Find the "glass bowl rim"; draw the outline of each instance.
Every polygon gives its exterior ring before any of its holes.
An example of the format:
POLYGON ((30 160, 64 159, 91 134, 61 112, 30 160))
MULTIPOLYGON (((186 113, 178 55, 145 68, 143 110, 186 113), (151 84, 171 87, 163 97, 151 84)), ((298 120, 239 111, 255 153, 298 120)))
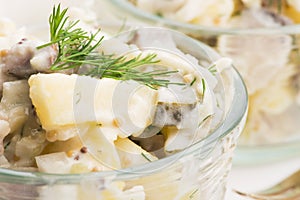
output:
MULTIPOLYGON (((31 172, 19 171, 12 169, 0 168, 0 177, 4 176, 9 177, 11 182, 19 182, 27 184, 35 183, 36 184, 59 183, 77 183, 82 180, 95 180, 104 179, 108 177, 119 177, 124 178, 128 177, 132 178, 134 174, 137 176, 141 176, 138 172, 144 172, 145 169, 154 168, 162 164, 172 163, 173 159, 177 157, 181 158, 194 153, 202 147, 202 143, 206 144, 210 144, 219 140, 231 132, 242 121, 248 110, 248 96, 246 87, 241 76, 233 65, 231 69, 233 75, 235 90, 239 91, 234 93, 233 101, 231 104, 231 108, 219 127, 217 127, 214 131, 204 138, 183 150, 167 157, 145 164, 123 169, 76 174, 56 174, 37 172, 31 172)), ((206 55, 211 61, 210 54, 220 57, 218 53, 209 46, 190 37, 178 31, 160 27, 160 28, 170 32, 184 39, 194 43, 197 47, 203 49, 206 55)), ((139 30, 140 28, 129 31, 131 32, 139 30)), ((158 28, 156 27, 146 27, 149 28, 158 28)))
POLYGON ((212 27, 200 25, 181 22, 165 18, 160 17, 151 13, 139 9, 135 6, 126 0, 105 0, 115 7, 119 9, 123 12, 125 12, 131 16, 141 20, 144 20, 149 22, 167 26, 167 27, 180 30, 186 33, 196 34, 201 35, 220 35, 224 34, 237 35, 255 35, 259 34, 263 35, 284 34, 296 34, 300 33, 300 24, 296 24, 278 27, 256 28, 236 28, 216 27, 212 27))

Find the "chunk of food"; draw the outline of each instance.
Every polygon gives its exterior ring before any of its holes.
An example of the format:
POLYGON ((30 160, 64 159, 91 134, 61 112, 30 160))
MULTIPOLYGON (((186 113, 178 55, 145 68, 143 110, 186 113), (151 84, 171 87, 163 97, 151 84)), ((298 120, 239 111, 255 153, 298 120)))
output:
POLYGON ((37 114, 45 131, 51 131, 60 129, 63 127, 71 127, 77 124, 82 124, 87 123, 92 124, 96 124, 103 127, 110 127, 119 130, 119 137, 125 137, 134 134, 140 134, 146 127, 152 123, 156 101, 157 91, 145 86, 140 85, 135 82, 122 82, 117 80, 104 78, 98 79, 85 76, 58 74, 42 74, 32 75, 29 80, 30 90, 30 97, 36 109, 37 114))
POLYGON ((234 5, 235 5, 233 0, 209 0, 211 1, 203 0, 154 0, 150 1, 146 0, 137 0, 135 3, 137 7, 157 15, 160 16, 169 18, 174 19, 180 21, 191 23, 197 23, 210 26, 223 24, 231 15, 234 9, 234 5))
POLYGON ((39 72, 49 72, 50 65, 54 60, 56 56, 56 51, 53 47, 48 47, 44 49, 39 50, 36 48, 40 43, 37 41, 32 41, 24 38, 16 44, 10 49, 9 49, 4 57, 3 55, 1 60, 3 65, 2 70, 3 73, 20 79, 28 78, 32 74, 39 72))
POLYGON ((73 159, 68 157, 66 153, 62 152, 58 152, 60 153, 55 153, 44 155, 38 156, 35 158, 39 171, 47 173, 68 173, 75 172, 73 173, 80 172, 78 173, 88 172, 89 170, 87 165, 82 163, 83 162, 77 162, 73 159), (81 167, 78 166, 80 165, 81 167), (76 168, 78 169, 73 169, 76 168))
POLYGON ((1 100, 0 107, 0 130, 1 128, 0 135, 0 152, 3 152, 3 141, 6 136, 11 133, 18 134, 24 127, 25 122, 26 122, 30 115, 31 103, 29 97, 29 89, 27 81, 23 80, 18 81, 6 82, 3 85, 3 96, 1 100))
POLYGON ((138 165, 143 164, 157 160, 157 158, 143 149, 127 138, 118 138, 114 143, 119 154, 123 169, 124 168, 130 167, 138 165))
POLYGON ((10 133, 10 128, 9 124, 7 120, 2 120, 1 118, 0 123, 0 155, 2 155, 4 151, 4 147, 3 142, 4 138, 10 133))
POLYGON ((284 15, 285 15, 291 19, 292 19, 294 23, 300 23, 300 2, 296 0, 288 0, 288 3, 291 5, 285 6, 284 5, 283 11, 284 15))
POLYGON ((294 89, 291 87, 293 78, 297 72, 296 66, 290 65, 286 66, 284 71, 279 72, 273 77, 272 81, 266 87, 252 95, 250 99, 250 106, 259 110, 261 110, 267 113, 274 114, 279 114, 285 111, 294 103, 296 96, 294 89))
POLYGON ((148 173, 151 172, 151 176, 143 176, 137 179, 134 179, 127 182, 127 186, 130 187, 137 185, 143 185, 144 189, 147 199, 151 200, 164 199, 176 199, 176 197, 180 191, 180 179, 182 175, 179 169, 177 168, 170 168, 167 170, 162 171, 164 172, 160 172, 154 171, 155 172, 148 171, 148 173), (159 186, 157 183, 158 179, 160 182, 159 186))
MULTIPOLYGON (((0 97, 3 89, 1 85, 5 82, 17 80, 22 80, 26 79, 31 75, 38 72, 45 72, 49 73, 51 64, 56 57, 56 52, 55 48, 51 47, 47 47, 39 50, 36 48, 40 43, 39 41, 27 39, 24 35, 20 40, 19 36, 14 36, 18 38, 14 38, 11 36, 6 38, 2 38, 4 43, 5 42, 8 44, 1 44, 1 32, 0 34, 0 97)), ((1 20, 0 22, 0 28, 1 26, 1 20)))
MULTIPOLYGON (((217 48, 222 55, 227 56, 233 59, 236 66, 243 77, 247 86, 250 95, 261 89, 266 87, 276 74, 284 69, 289 60, 289 56, 292 50, 293 40, 291 36, 282 34, 267 35, 269 36, 259 35, 223 35, 219 37, 217 48), (268 54, 260 52, 269 52, 268 54)), ((232 18, 228 23, 228 27, 249 28, 269 28, 282 26, 282 23, 287 24, 291 22, 285 22, 286 19, 277 14, 273 14, 262 9, 261 10, 255 9, 244 10, 240 15, 232 18)))
POLYGON ((112 170, 120 169, 121 168, 121 164, 119 156, 117 152, 117 150, 113 142, 109 137, 110 132, 106 132, 106 130, 100 127, 94 126, 90 126, 86 127, 84 126, 80 128, 79 132, 79 136, 81 140, 83 145, 84 145, 88 148, 88 152, 93 158, 96 161, 102 165, 107 169, 112 170))
POLYGON ((51 157, 57 155, 56 153, 64 152, 69 159, 67 159, 71 164, 69 169, 74 173, 80 173, 80 170, 84 169, 89 172, 94 171, 99 171, 117 169, 121 168, 119 156, 115 147, 112 139, 108 137, 109 132, 103 131, 101 127, 85 125, 76 128, 77 135, 65 141, 61 141, 49 142, 41 154, 43 155, 43 160, 47 159, 51 159, 51 157), (86 166, 85 168, 82 166, 86 166))
POLYGON ((165 103, 159 102, 157 107, 157 111, 155 117, 153 125, 156 126, 160 127, 167 126, 177 126, 181 128, 184 127, 191 126, 198 121, 199 115, 197 111, 196 103, 194 104, 183 104, 173 103, 163 102, 165 103), (191 117, 195 121, 191 122, 191 117))
POLYGON ((52 173, 83 173, 96 171, 113 170, 119 169, 121 168, 118 154, 114 145, 111 141, 108 140, 98 127, 92 126, 88 127, 84 126, 79 127, 80 137, 79 135, 70 139, 66 141, 61 141, 48 144, 42 153, 46 153, 46 154, 35 157, 39 171, 43 172, 52 173))

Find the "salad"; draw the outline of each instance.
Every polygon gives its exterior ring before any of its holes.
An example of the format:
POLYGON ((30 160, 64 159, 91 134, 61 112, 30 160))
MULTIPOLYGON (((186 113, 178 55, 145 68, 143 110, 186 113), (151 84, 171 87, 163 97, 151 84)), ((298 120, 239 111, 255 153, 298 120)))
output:
POLYGON ((73 8, 65 9, 60 5, 54 7, 49 19, 49 39, 35 35, 33 31, 27 32, 25 28, 17 29, 12 21, 1 19, 0 48, 0 63, 2 83, 0 109, 1 146, 0 161, 0 196, 7 199, 116 199, 120 200, 169 199, 223 199, 226 191, 226 179, 231 166, 232 154, 243 126, 247 109, 247 96, 242 80, 232 67, 230 59, 220 57, 208 47, 180 33, 160 28, 143 28, 123 33, 115 37, 111 37, 96 28, 95 23, 80 12, 74 12, 73 8))
MULTIPOLYGON (((120 37, 106 40, 99 35, 99 31, 90 34, 78 25, 79 21, 70 21, 67 15, 67 9, 61 9, 60 5, 55 7, 49 19, 50 31, 50 42, 44 42, 37 38, 23 37, 10 47, 1 49, 1 79, 3 87, 1 89, 1 166, 11 168, 51 173, 79 173, 127 168, 157 160, 182 150, 205 137, 220 124, 228 107, 233 89, 227 91, 228 98, 224 98, 223 84, 230 84, 230 76, 220 84, 220 79, 231 66, 231 60, 224 58, 212 63, 209 68, 201 67, 195 57, 182 52, 177 48, 171 36, 160 29, 153 31, 155 37, 160 38, 151 42, 145 31, 136 31, 128 44, 120 37), (146 48, 151 44, 153 48, 146 48)), ((2 21, 3 27, 8 27, 2 30, 2 40, 14 40, 10 22, 2 21)))
MULTIPOLYGON (((137 7, 141 9, 154 14, 160 17, 166 18, 182 22, 206 26, 219 27, 228 27, 232 26, 248 28, 251 23, 241 24, 239 25, 232 22, 238 19, 241 14, 246 13, 250 11, 257 12, 253 19, 260 19, 264 21, 261 25, 272 26, 278 26, 293 23, 299 23, 300 6, 298 0, 223 0, 214 0, 210 1, 198 0, 161 0, 163 1, 155 0, 150 1, 144 0, 127 0, 137 7), (277 24, 271 23, 275 19, 279 23, 277 24)), ((252 25, 253 28, 257 27, 254 22, 252 25)), ((249 16, 247 20, 252 20, 249 16)))
POLYGON ((171 21, 181 22, 184 31, 189 31, 189 27, 195 28, 190 34, 213 47, 223 56, 232 58, 236 67, 241 74, 247 86, 249 97, 249 113, 245 129, 240 140, 241 144, 255 145, 281 143, 299 140, 299 131, 300 126, 297 120, 300 116, 300 108, 299 99, 300 95, 299 84, 299 37, 300 7, 299 1, 295 0, 229 0, 215 1, 187 0, 159 1, 135 0, 130 2, 138 8, 146 11, 158 17, 158 19, 167 19, 171 21))

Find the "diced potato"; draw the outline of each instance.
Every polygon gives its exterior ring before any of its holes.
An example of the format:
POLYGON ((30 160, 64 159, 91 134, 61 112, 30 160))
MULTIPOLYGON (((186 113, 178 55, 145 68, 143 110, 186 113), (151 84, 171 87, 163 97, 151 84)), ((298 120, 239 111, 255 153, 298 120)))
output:
POLYGON ((120 157, 122 167, 125 168, 150 162, 156 160, 157 160, 157 158, 143 149, 127 138, 118 138, 114 143, 117 149, 118 153, 120 157))
POLYGON ((65 141, 76 136, 78 133, 78 128, 74 126, 63 126, 58 129, 54 130, 52 130, 48 131, 46 135, 47 136, 47 140, 51 142, 60 141, 65 141))
POLYGON ((127 188, 126 187, 125 183, 121 181, 113 181, 112 183, 110 179, 106 180, 102 183, 98 182, 86 184, 82 184, 78 189, 78 199, 82 200, 83 199, 95 199, 116 200, 145 200, 145 195, 144 190, 142 186, 135 186, 129 189, 127 188), (98 189, 101 188, 100 190, 98 189))
POLYGON ((60 129, 62 127, 86 123, 96 124, 103 127, 110 127, 119 130, 119 136, 126 137, 132 134, 138 135, 149 125, 151 124, 154 113, 154 107, 156 103, 157 91, 132 81, 124 82, 106 78, 100 79, 92 78, 87 76, 69 75, 53 73, 54 74, 42 74, 32 75, 29 80, 30 90, 30 97, 36 110, 38 116, 44 129, 48 131, 60 129))
POLYGON ((73 151, 81 148, 82 147, 82 143, 80 139, 81 138, 77 136, 65 141, 61 141, 51 142, 46 145, 41 154, 47 154, 59 152, 65 152, 68 154, 72 154, 73 151))
POLYGON ((69 76, 62 74, 53 74, 49 75, 43 74, 38 74, 36 75, 32 75, 29 80, 30 90, 30 97, 34 106, 35 106, 37 114, 42 124, 44 129, 48 130, 52 130, 58 128, 65 125, 75 124, 74 111, 74 103, 80 100, 80 96, 74 94, 75 85, 77 76, 69 76), (75 98, 78 97, 78 99, 75 98))
POLYGON ((64 141, 60 141, 52 142, 47 145, 42 153, 49 155, 54 154, 58 152, 64 152, 68 158, 72 158, 77 161, 70 168, 71 173, 76 173, 87 171, 99 171, 104 170, 119 169, 121 168, 119 156, 111 138, 105 137, 110 133, 103 131, 102 127, 93 126, 88 124, 82 125, 84 126, 77 127, 78 135, 68 140, 64 141), (84 152, 82 152, 82 148, 85 148, 84 152))
MULTIPOLYGON (((50 188, 52 189, 48 191, 49 187, 39 187, 39 193, 42 194, 42 200, 53 199, 54 196, 58 199, 64 198, 65 199, 73 199, 71 200, 79 199, 77 200, 86 199, 94 199, 117 200, 145 200, 145 195, 144 190, 142 186, 135 186, 129 189, 125 189, 125 182, 119 181, 109 183, 109 180, 104 182, 102 186, 100 182, 85 184, 84 179, 81 185, 57 185, 50 188), (104 188, 100 190, 99 188, 104 188), (47 198, 50 196, 52 198, 47 198)), ((73 165, 73 167, 80 167, 86 168, 82 163, 73 165)), ((58 154, 53 156, 59 156, 58 154)), ((52 166, 54 165, 49 165, 52 166)))
POLYGON ((104 135, 108 133, 103 132, 101 127, 94 126, 90 125, 82 125, 84 126, 77 127, 78 131, 78 135, 68 140, 64 141, 58 141, 49 143, 44 149, 43 153, 42 151, 43 156, 37 158, 37 162, 42 158, 48 160, 54 156, 55 158, 56 153, 63 152, 68 159, 71 160, 69 164, 68 170, 70 170, 70 173, 80 173, 88 171, 96 171, 111 170, 120 169, 121 167, 119 156, 115 147, 112 140, 104 135), (86 150, 81 150, 84 148, 86 150))
POLYGON ((130 189, 126 190, 125 190, 119 199, 122 200, 145 200, 145 195, 144 188, 141 186, 135 186, 130 189))
POLYGON ((36 162, 40 172, 53 173, 69 173, 70 171, 71 164, 67 155, 63 152, 59 152, 59 153, 48 154, 35 157, 36 161, 36 162))
POLYGON ((35 157, 39 172, 52 173, 68 174, 69 173, 84 173, 96 171, 101 171, 108 170, 108 167, 103 165, 104 164, 94 159, 94 157, 89 153, 83 153, 78 150, 79 151, 74 151, 74 155, 68 155, 67 153, 63 152, 53 153, 42 155, 35 157))
POLYGON ((180 179, 182 175, 180 171, 178 171, 178 168, 171 168, 167 170, 165 170, 162 172, 150 174, 148 176, 144 176, 139 178, 135 180, 131 180, 127 182, 127 186, 129 187, 137 185, 143 185, 147 200, 168 199, 176 199, 176 197, 180 192, 180 179), (159 180, 159 183, 156 182, 159 180))
POLYGON ((195 140, 196 130, 188 129, 178 129, 175 127, 166 127, 162 129, 162 133, 164 134, 166 138, 165 147, 164 147, 166 152, 170 153, 179 151, 184 149, 193 144, 194 140, 195 140))
POLYGON ((50 188, 48 185, 38 187, 39 199, 40 200, 51 200, 56 199, 73 200, 90 199, 88 198, 79 198, 78 191, 79 186, 75 184, 52 184, 50 188))
POLYGON ((298 3, 299 4, 298 7, 289 6, 285 6, 283 10, 284 15, 285 15, 293 20, 294 23, 296 24, 300 23, 300 4, 298 3))
POLYGON ((100 127, 95 126, 91 126, 86 130, 81 130, 80 133, 80 138, 82 141, 83 145, 87 147, 88 149, 89 154, 95 159, 95 161, 100 163, 107 168, 111 170, 120 169, 121 167, 120 161, 116 148, 113 143, 113 142, 108 139, 105 135, 100 127))
POLYGON ((101 199, 110 200, 145 200, 145 195, 144 190, 142 186, 135 186, 130 189, 126 190, 124 190, 125 187, 125 183, 120 181, 116 182, 112 182, 111 184, 107 185, 107 187, 105 190, 101 191, 101 199))

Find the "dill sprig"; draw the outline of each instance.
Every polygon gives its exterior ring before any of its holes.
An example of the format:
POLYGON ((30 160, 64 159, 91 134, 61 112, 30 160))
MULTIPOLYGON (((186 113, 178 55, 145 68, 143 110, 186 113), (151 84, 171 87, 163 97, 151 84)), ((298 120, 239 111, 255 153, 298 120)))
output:
POLYGON ((218 72, 216 68, 216 64, 212 64, 212 65, 208 67, 209 72, 214 75, 216 75, 217 71, 218 72))
POLYGON ((148 156, 146 155, 142 152, 141 154, 147 161, 152 162, 150 158, 146 157, 148 156))
POLYGON ((155 64, 159 62, 156 58, 156 54, 150 54, 143 57, 142 55, 129 59, 124 56, 117 57, 113 55, 108 55, 102 54, 96 51, 104 38, 96 39, 100 31, 99 29, 96 33, 88 33, 81 28, 76 27, 80 21, 70 21, 68 16, 66 14, 68 9, 61 10, 60 3, 56 8, 54 5, 52 13, 49 18, 50 32, 50 42, 36 48, 40 49, 49 46, 54 46, 57 50, 57 57, 49 69, 56 71, 70 69, 78 69, 82 66, 89 70, 82 75, 100 78, 111 78, 119 80, 133 80, 153 88, 160 86, 166 87, 170 84, 179 84, 177 83, 172 83, 164 78, 169 75, 178 71, 156 70, 149 72, 143 72, 138 69, 141 66, 155 64))

